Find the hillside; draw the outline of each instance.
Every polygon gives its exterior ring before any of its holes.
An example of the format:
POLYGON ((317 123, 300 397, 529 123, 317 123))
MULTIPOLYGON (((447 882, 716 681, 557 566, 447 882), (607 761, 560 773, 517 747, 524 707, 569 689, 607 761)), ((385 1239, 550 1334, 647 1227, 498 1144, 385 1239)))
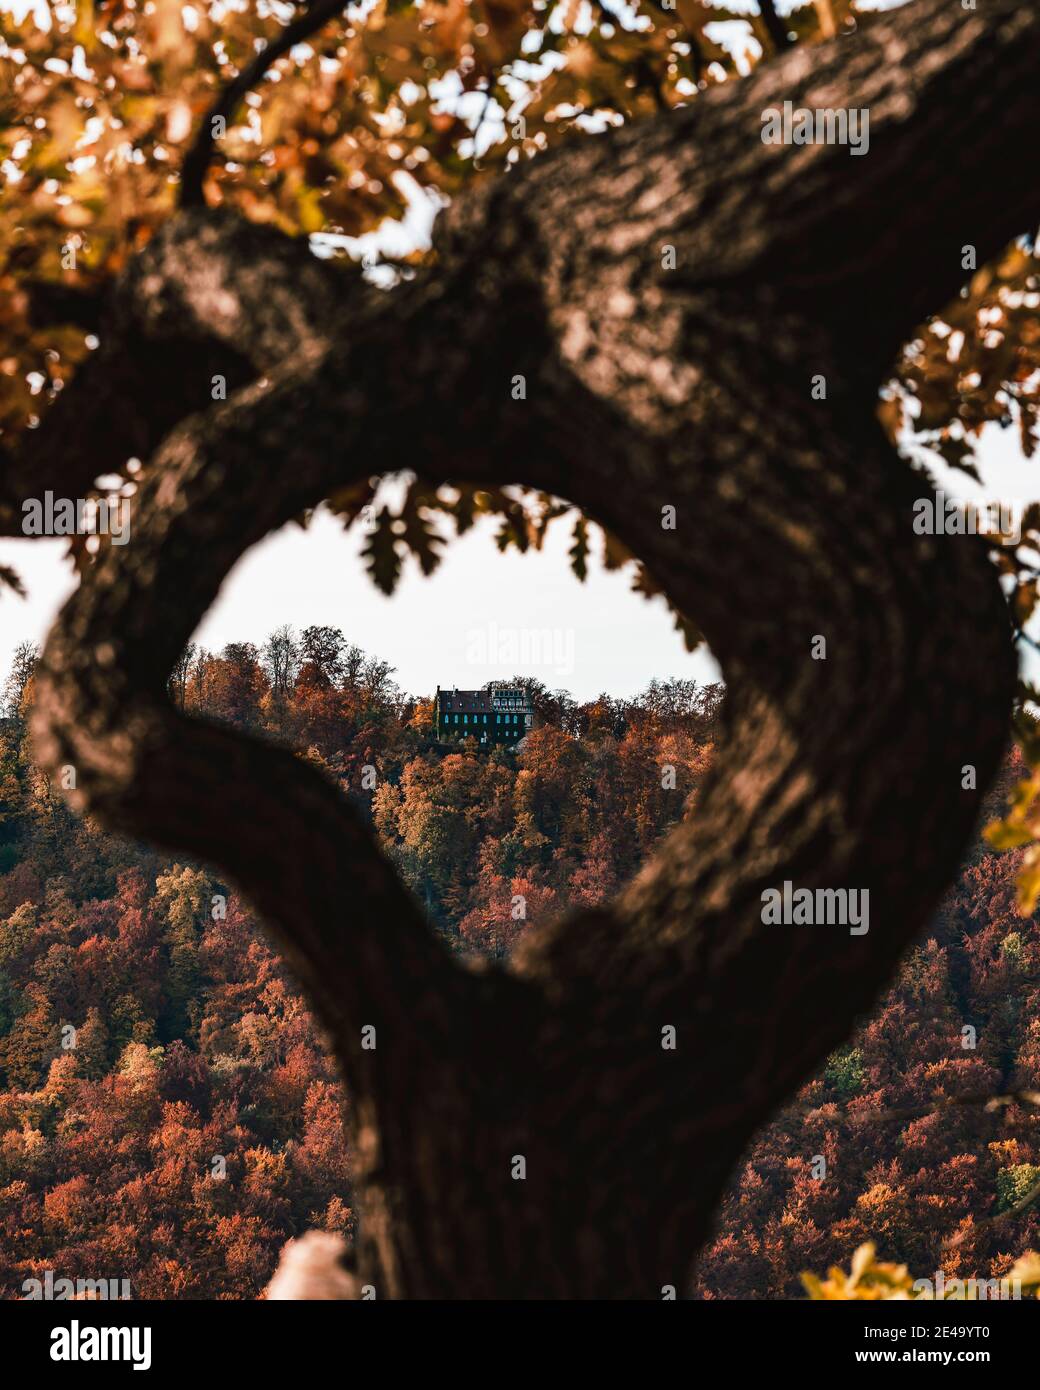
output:
MULTIPOLYGON (((245 904, 202 866, 171 862, 76 819, 31 763, 23 721, 32 693, 31 660, 23 660, 7 685, 8 719, 0 728, 0 1294, 14 1298, 32 1275, 128 1278, 135 1298, 254 1298, 266 1284, 285 1239, 311 1226, 351 1231, 350 1159, 338 1121, 344 1098, 303 1002, 245 904)), ((845 1261, 863 1240, 917 1271, 1000 1276, 1023 1249, 1040 1246, 1038 1204, 1012 1211, 1040 1182, 1040 1111, 1019 1105, 941 1104, 949 1099, 1040 1087, 1040 928, 1014 911, 1015 857, 978 848, 871 1019, 755 1141, 735 1178, 697 1279, 699 1297, 800 1297, 799 1272, 845 1261)), ((586 706, 528 681, 541 724, 518 748, 444 750, 434 742, 430 702, 401 695, 386 663, 365 656, 331 629, 275 633, 263 649, 233 643, 218 657, 191 649, 173 679, 172 696, 187 709, 290 744, 341 784, 371 823, 439 930, 459 953, 506 954, 529 924, 577 903, 598 904, 630 877, 696 798, 718 735, 719 688, 656 682, 631 703, 603 697, 586 706)))

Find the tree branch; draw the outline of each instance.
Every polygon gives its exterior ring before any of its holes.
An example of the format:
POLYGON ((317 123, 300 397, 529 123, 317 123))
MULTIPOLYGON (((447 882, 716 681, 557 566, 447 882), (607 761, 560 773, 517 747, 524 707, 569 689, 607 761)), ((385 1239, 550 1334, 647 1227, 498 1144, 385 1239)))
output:
POLYGON ((253 60, 225 87, 204 118, 183 163, 181 174, 180 207, 185 209, 205 206, 204 183, 206 172, 213 155, 217 122, 229 123, 246 95, 257 84, 274 62, 314 34, 327 22, 346 8, 345 0, 311 0, 310 7, 262 49, 253 60))
POLYGON ((759 9, 761 19, 775 50, 780 53, 791 44, 786 23, 778 14, 775 8, 774 0, 759 0, 759 9))
POLYGON ((31 320, 38 325, 74 324, 89 332, 96 332, 101 324, 105 298, 98 289, 54 281, 30 280, 22 283, 22 288, 29 294, 31 320))
MULTIPOLYGON (((982 252, 1036 219, 1036 190, 999 182, 1033 150, 1040 17, 998 0, 977 17, 925 0, 862 36, 789 57, 674 114, 568 146, 460 199, 436 227, 436 263, 387 295, 322 280, 327 299, 291 316, 289 295, 269 321, 266 278, 232 256, 194 283, 188 253, 138 281, 147 332, 177 331, 155 306, 186 277, 190 313, 262 344, 263 375, 216 406, 207 397, 157 451, 140 494, 132 545, 107 553, 61 615, 39 665, 34 730, 45 767, 77 766, 76 802, 106 824, 212 860, 238 881, 271 922, 333 1037, 349 1083, 363 1230, 358 1277, 392 1296, 659 1296, 663 1284, 681 1287, 729 1172, 752 1131, 851 1029, 954 874, 1005 741, 1015 673, 1006 606, 983 544, 915 535, 912 506, 926 486, 891 450, 873 417, 884 349, 912 327, 925 295, 955 290, 960 262, 944 258, 950 214, 967 205, 982 252), (416 464, 425 479, 527 484, 572 500, 646 562, 678 610, 698 619, 730 690, 718 757, 691 820, 611 907, 532 927, 510 967, 468 972, 448 960, 345 805, 296 759, 176 715, 166 699, 166 675, 237 557, 270 530, 350 481, 416 464), (850 166, 847 149, 762 145, 761 109, 788 97, 810 106, 870 100, 871 156, 850 166), (869 893, 869 930, 763 922, 763 891, 788 881, 809 891, 869 893), (897 247, 891 212, 911 185, 913 242, 897 247), (956 189, 947 174, 951 131, 962 140, 956 189), (359 1029, 377 1020, 377 1053, 360 1046, 359 1029), (678 529, 662 528, 662 507, 675 507, 678 529)), ((230 223, 195 212, 182 241, 230 245, 230 223)), ((310 284, 301 249, 288 241, 281 260, 310 284)))
POLYGON ((24 433, 16 450, 0 450, 0 535, 22 535, 22 502, 49 489, 58 497, 79 498, 91 494, 97 476, 120 473, 129 457, 146 460, 173 427, 221 393, 227 394, 307 345, 312 349, 329 335, 348 289, 361 282, 358 272, 311 256, 306 245, 220 210, 184 215, 166 224, 132 263, 104 304, 99 329, 102 342, 46 413, 39 427, 24 433))

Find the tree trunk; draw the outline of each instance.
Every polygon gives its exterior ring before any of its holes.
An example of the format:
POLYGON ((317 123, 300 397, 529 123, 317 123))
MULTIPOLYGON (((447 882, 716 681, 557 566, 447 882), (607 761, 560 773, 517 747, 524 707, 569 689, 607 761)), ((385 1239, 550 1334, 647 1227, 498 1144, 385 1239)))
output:
POLYGON ((102 366, 66 391, 11 477, 64 485, 119 463, 128 446, 153 452, 136 504, 132 544, 107 553, 63 611, 40 663, 34 730, 44 766, 76 765, 74 803, 109 827, 215 863, 261 911, 329 1033, 347 1084, 360 1230, 356 1277, 382 1297, 659 1297, 668 1285, 682 1292, 728 1175, 753 1132, 852 1029, 953 876, 1006 738, 1014 666, 1004 599, 980 541, 915 535, 912 504, 929 489, 888 446, 875 420, 876 387, 902 336, 957 291, 965 242, 984 260, 1036 219, 1037 198, 1020 173, 1032 165, 1040 52, 1037 12, 1000 0, 973 14, 945 0, 923 0, 857 37, 785 57, 673 114, 572 144, 462 198, 441 220, 433 266, 389 294, 365 287, 274 232, 198 208, 173 219, 129 269, 109 313, 102 366), (695 815, 611 907, 534 925, 511 963, 468 969, 449 957, 341 794, 289 753, 182 716, 164 694, 168 672, 239 555, 273 529, 353 480, 409 466, 429 479, 533 484, 573 501, 623 539, 706 636, 728 681, 725 732, 695 815), (788 99, 796 106, 868 108, 871 149, 763 144, 762 111, 788 99), (763 923, 763 891, 783 885, 869 892, 869 930, 763 923), (210 403, 210 371, 240 384, 225 403, 210 403), (132 431, 108 427, 132 389, 132 431), (676 508, 677 529, 662 528, 662 507, 676 508))

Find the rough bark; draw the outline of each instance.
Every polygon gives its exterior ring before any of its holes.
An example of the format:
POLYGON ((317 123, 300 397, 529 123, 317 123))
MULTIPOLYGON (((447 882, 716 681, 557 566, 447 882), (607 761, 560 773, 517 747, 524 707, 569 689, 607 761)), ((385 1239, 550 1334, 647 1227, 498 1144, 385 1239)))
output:
MULTIPOLYGON (((957 291, 964 242, 985 258, 1036 219, 1036 190, 1021 180, 1034 144, 1040 25, 1035 11, 1000 0, 973 14, 943 0, 925 0, 861 37, 786 57, 677 113, 572 145, 460 200, 442 220, 432 268, 386 295, 313 261, 304 246, 199 208, 175 218, 131 268, 112 312, 109 353, 129 371, 178 351, 244 382, 225 404, 210 405, 208 391, 149 378, 135 405, 140 437, 155 448, 135 510, 133 544, 105 556, 62 613, 40 663, 34 733, 45 766, 76 765, 75 803, 112 827, 218 864, 264 915, 332 1039, 348 1089, 361 1225, 357 1277, 387 1297, 648 1297, 685 1284, 726 1178, 754 1130, 852 1028, 953 875, 1005 739, 1014 665, 1004 602, 981 543, 914 535, 911 503, 927 489, 887 445, 874 419, 876 385, 902 334, 957 291), (262 743, 185 718, 166 699, 166 675, 237 557, 262 536, 353 479, 408 466, 431 478, 531 484, 565 496, 600 519, 644 559, 677 606, 701 625, 728 681, 726 732, 695 815, 611 907, 535 926, 509 966, 466 970, 447 955, 343 798, 302 761, 262 743), (788 98, 805 107, 869 107, 871 151, 762 145, 761 110, 788 98), (870 932, 762 924, 761 892, 788 879, 801 886, 869 890, 870 932), (678 508, 678 530, 661 529, 662 505, 678 508), (377 1050, 361 1048, 363 1025, 377 1026, 377 1050), (827 377, 827 400, 810 397, 815 374, 827 377), (827 638, 827 660, 810 659, 814 637, 827 638), (661 1049, 664 1026, 677 1029, 677 1050, 661 1049), (510 396, 515 375, 526 376, 526 401, 510 396), (512 1179, 513 1156, 526 1158, 526 1180, 512 1179), (675 246, 677 269, 662 269, 663 247, 675 246), (969 763, 980 790, 961 787, 969 763)), ((97 428, 84 444, 92 466, 126 446, 97 428)), ((41 453, 21 476, 56 466, 41 453)))

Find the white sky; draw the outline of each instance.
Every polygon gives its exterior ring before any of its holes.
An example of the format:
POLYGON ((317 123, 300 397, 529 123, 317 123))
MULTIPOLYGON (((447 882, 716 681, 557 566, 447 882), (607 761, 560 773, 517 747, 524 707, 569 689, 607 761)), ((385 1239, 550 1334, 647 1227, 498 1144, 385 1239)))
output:
MULTIPOLYGON (((260 642, 279 624, 326 624, 341 628, 348 640, 396 666, 398 684, 413 694, 432 694, 436 685, 475 688, 490 680, 524 673, 589 700, 604 690, 618 697, 636 694, 653 677, 680 676, 705 681, 718 678, 715 666, 708 654, 687 654, 663 602, 631 594, 629 573, 606 574, 595 561, 584 585, 569 570, 570 525, 564 520, 551 529, 542 554, 499 554, 493 539, 494 525, 486 522, 448 544, 440 568, 428 579, 410 562, 390 600, 377 591, 361 565, 363 534, 359 526, 347 533, 333 517, 322 511, 306 533, 293 524, 262 542, 240 560, 196 636, 214 651, 233 639, 260 642)), ((0 541, 0 561, 16 568, 30 592, 27 601, 6 593, 0 598, 0 671, 7 672, 13 648, 22 640, 41 641, 58 608, 75 584, 71 568, 62 558, 64 540, 0 541)))

